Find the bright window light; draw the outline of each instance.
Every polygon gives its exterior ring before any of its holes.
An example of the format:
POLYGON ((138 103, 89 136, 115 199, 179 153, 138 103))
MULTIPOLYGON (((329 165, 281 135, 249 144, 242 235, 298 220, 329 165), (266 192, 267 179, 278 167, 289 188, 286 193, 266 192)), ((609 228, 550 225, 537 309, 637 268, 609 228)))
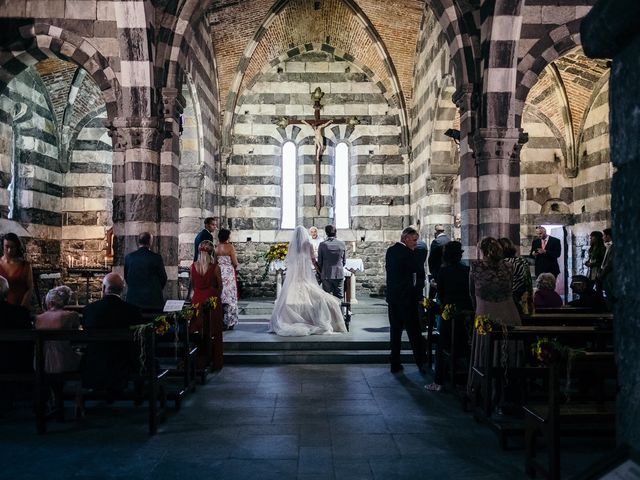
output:
POLYGON ((281 228, 286 229, 293 229, 296 225, 296 196, 297 192, 296 179, 296 148, 294 142, 286 142, 283 147, 282 160, 282 191, 281 195, 282 201, 282 219, 281 228))
POLYGON ((337 229, 349 229, 349 150, 346 143, 339 143, 336 148, 335 167, 335 181, 334 185, 335 197, 335 223, 337 229))

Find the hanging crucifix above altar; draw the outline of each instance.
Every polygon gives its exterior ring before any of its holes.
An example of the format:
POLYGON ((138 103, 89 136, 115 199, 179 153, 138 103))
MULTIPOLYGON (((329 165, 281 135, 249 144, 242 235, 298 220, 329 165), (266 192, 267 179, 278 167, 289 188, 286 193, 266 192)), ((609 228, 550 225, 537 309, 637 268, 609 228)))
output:
POLYGON ((324 128, 332 124, 346 124, 352 127, 360 123, 356 117, 348 118, 320 119, 320 111, 324 105, 320 103, 324 95, 320 87, 317 87, 311 95, 313 102, 314 116, 314 120, 301 120, 295 118, 280 117, 275 123, 283 129, 292 124, 302 124, 310 126, 314 132, 315 160, 315 182, 316 186, 315 197, 315 206, 319 215, 322 206, 321 183, 321 167, 320 165, 325 148, 323 132, 324 128))

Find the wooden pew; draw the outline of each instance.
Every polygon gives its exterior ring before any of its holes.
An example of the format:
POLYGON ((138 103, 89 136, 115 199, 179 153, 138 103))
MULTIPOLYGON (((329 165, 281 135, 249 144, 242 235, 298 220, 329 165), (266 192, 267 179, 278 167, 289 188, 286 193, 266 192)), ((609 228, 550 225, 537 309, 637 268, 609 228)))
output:
MULTIPOLYGON (((47 419, 46 408, 47 388, 46 379, 47 375, 44 369, 44 342, 49 341, 69 341, 76 344, 81 344, 105 342, 135 342, 133 329, 103 329, 90 331, 80 330, 8 330, 0 331, 0 341, 6 342, 27 341, 35 342, 35 371, 31 373, 12 375, 4 374, 0 377, 0 381, 14 381, 19 376, 21 380, 32 380, 34 387, 34 408, 36 416, 36 428, 39 433, 45 433, 47 419)), ((164 387, 161 383, 166 375, 166 370, 158 371, 156 367, 155 346, 155 333, 151 327, 147 325, 142 332, 144 339, 144 353, 146 360, 144 373, 137 378, 145 380, 149 413, 149 433, 154 435, 157 431, 158 421, 164 418, 165 411, 164 387)), ((81 372, 64 374, 69 379, 81 381, 81 372)), ((96 394, 88 395, 95 399, 96 394)))
MULTIPOLYGON (((493 415, 494 406, 493 392, 501 392, 504 386, 502 366, 493 366, 494 351, 500 348, 500 341, 505 339, 502 330, 497 330, 488 334, 488 340, 484 344, 484 357, 488 361, 483 365, 476 365, 471 367, 475 373, 481 380, 480 388, 474 399, 474 418, 478 421, 485 423, 498 435, 501 448, 506 448, 508 436, 522 434, 524 426, 519 422, 497 420, 493 415)), ((516 326, 508 328, 507 341, 523 341, 525 355, 529 353, 531 345, 539 338, 545 337, 558 339, 562 344, 569 345, 589 346, 593 350, 601 350, 604 346, 612 344, 613 332, 599 327, 587 326, 516 326)), ((538 366, 524 366, 518 367, 508 367, 508 374, 511 379, 527 380, 541 378, 542 372, 538 366)))
POLYGON ((553 326, 598 326, 611 328, 613 320, 613 314, 609 313, 592 313, 576 312, 554 313, 543 313, 537 312, 532 315, 522 317, 522 325, 553 326))
POLYGON ((589 352, 572 358, 571 367, 571 378, 585 374, 594 380, 592 395, 585 398, 576 398, 566 402, 560 385, 562 380, 567 381, 569 373, 566 364, 554 364, 544 370, 548 373, 548 395, 545 403, 540 405, 528 405, 524 407, 525 415, 525 447, 526 451, 525 468, 527 475, 532 478, 539 472, 545 478, 552 480, 560 480, 560 436, 565 433, 592 434, 591 428, 596 424, 606 426, 612 433, 615 429, 615 399, 606 402, 605 389, 605 380, 617 378, 613 352, 589 352), (548 464, 544 465, 537 460, 536 437, 538 433, 542 433, 547 443, 548 464), (578 426, 576 431, 566 430, 567 426, 578 426))

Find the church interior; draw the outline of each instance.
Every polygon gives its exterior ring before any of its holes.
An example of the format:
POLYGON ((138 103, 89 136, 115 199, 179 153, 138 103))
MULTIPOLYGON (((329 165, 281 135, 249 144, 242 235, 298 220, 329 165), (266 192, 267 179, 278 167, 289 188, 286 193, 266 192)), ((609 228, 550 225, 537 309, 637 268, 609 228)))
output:
MULTIPOLYGON (((294 227, 335 225, 349 257, 363 261, 352 293, 365 300, 385 296, 385 250, 400 238, 401 230, 413 225, 428 245, 437 224, 463 245, 465 262, 478 259, 478 242, 486 236, 510 238, 527 258, 539 224, 563 241, 559 293, 568 298, 570 276, 585 273, 590 233, 613 226, 616 245, 631 244, 639 227, 632 225, 634 187, 619 179, 620 197, 615 201, 616 176, 636 177, 632 160, 616 160, 612 84, 618 51, 596 56, 597 32, 585 37, 583 22, 596 0, 15 0, 0 3, 0 232, 15 232, 23 241, 42 298, 52 272, 88 302, 98 298, 101 278, 80 277, 74 269, 123 272, 125 255, 134 250, 139 233, 153 234, 153 249, 162 255, 168 278, 164 298, 185 299, 196 236, 209 216, 229 231, 237 253, 240 299, 274 299, 277 286, 273 273, 265 274, 265 254, 274 243, 288 242, 294 227)), ((640 448, 638 361, 637 268, 633 266, 622 277, 627 298, 614 307, 616 354, 620 386, 617 414, 617 442, 640 448)), ((308 470, 256 467, 285 478, 415 478, 413 466, 404 472, 364 466, 365 451, 350 471, 333 449, 332 470, 322 470, 321 459, 332 453, 305 425, 307 445, 298 437, 308 470)), ((337 374, 298 366, 272 371, 260 366, 260 376, 284 383, 287 374, 302 389, 312 375, 335 380, 337 374)), ((524 476, 520 456, 494 476, 455 476, 455 461, 444 461, 450 478, 502 478, 524 476)), ((440 398, 433 410, 453 417, 452 424, 475 431, 476 425, 440 398)), ((638 160, 638 141, 623 134, 625 145, 618 154, 638 160)), ((355 373, 359 381, 378 379, 380 391, 394 387, 366 368, 355 373)), ((264 425, 287 446, 292 432, 264 425)), ((216 394, 238 386, 226 371, 216 394)), ((574 465, 575 472, 595 461, 591 450, 574 465)), ((123 478, 147 478, 124 468, 113 470, 123 478)), ((42 452, 55 441, 46 435, 36 440, 42 452)), ((20 448, 25 449, 31 434, 20 433, 20 448)), ((230 369, 246 381, 251 370, 230 369)), ((245 478, 225 466, 227 478, 245 478)))

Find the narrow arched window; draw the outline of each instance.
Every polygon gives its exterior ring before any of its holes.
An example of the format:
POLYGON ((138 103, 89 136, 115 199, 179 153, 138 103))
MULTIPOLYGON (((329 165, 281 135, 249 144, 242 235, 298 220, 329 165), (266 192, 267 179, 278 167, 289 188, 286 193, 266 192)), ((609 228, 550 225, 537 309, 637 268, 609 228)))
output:
POLYGON ((281 228, 295 228, 296 220, 296 196, 297 192, 296 183, 296 176, 297 172, 296 165, 296 147, 294 143, 289 141, 284 144, 282 151, 281 196, 282 202, 282 217, 281 228))
POLYGON ((346 143, 338 143, 335 152, 335 175, 334 180, 335 202, 335 224, 337 229, 349 229, 349 149, 346 143))

